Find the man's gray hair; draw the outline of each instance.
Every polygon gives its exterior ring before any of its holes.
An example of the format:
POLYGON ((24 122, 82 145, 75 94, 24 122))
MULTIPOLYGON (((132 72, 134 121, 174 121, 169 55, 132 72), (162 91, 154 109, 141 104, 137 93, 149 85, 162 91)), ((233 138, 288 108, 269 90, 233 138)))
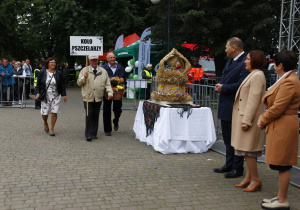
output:
POLYGON ((107 54, 106 58, 107 60, 110 56, 111 55, 115 55, 113 54, 115 53, 111 52, 107 54))
POLYGON ((242 49, 243 49, 243 43, 241 39, 237 37, 233 37, 227 40, 227 41, 231 47, 232 46, 235 45, 237 48, 242 49))
POLYGON ((150 63, 145 66, 147 67, 145 68, 152 67, 152 63, 151 65, 150 63))

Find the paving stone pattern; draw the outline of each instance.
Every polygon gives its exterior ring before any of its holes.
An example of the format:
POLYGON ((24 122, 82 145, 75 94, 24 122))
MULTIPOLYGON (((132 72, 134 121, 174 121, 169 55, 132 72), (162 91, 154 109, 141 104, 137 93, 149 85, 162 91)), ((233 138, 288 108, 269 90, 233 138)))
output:
MULTIPOLYGON (((55 130, 57 136, 51 137, 44 132, 40 111, 30 108, 22 109, 16 108, 0 109, 0 209, 18 209, 23 210, 39 209, 43 210, 58 209, 169 209, 179 210, 184 209, 260 209, 261 199, 273 197, 277 191, 277 173, 269 169, 268 165, 262 163, 258 164, 259 173, 263 182, 263 188, 262 192, 247 193, 233 186, 243 178, 231 179, 225 179, 222 174, 213 173, 212 168, 221 166, 224 162, 224 156, 211 151, 201 154, 179 154, 165 155, 155 152, 152 147, 135 139, 135 135, 132 128, 136 111, 132 110, 124 110, 121 118, 119 131, 112 132, 112 136, 108 137, 103 134, 102 109, 100 120, 98 139, 88 143, 84 138, 85 114, 79 88, 72 87, 67 89, 68 97, 68 103, 61 102, 61 113, 59 114, 55 130)), ((300 190, 290 185, 289 192, 289 198, 291 205, 291 209, 300 209, 300 190)))

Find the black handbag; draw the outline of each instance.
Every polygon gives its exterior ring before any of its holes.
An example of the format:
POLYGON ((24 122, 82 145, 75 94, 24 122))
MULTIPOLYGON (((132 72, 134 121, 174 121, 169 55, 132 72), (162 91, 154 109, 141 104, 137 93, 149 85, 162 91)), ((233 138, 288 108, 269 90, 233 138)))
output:
POLYGON ((44 101, 46 97, 46 91, 42 91, 39 96, 38 100, 40 101, 44 101))
POLYGON ((45 91, 41 91, 41 92, 38 99, 40 101, 44 101, 46 98, 46 93, 48 89, 52 79, 54 75, 55 74, 53 74, 49 82, 45 91))

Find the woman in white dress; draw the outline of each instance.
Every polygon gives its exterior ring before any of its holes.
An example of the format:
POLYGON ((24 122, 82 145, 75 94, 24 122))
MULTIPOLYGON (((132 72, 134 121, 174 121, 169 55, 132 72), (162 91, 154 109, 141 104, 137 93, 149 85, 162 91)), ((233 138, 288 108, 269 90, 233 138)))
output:
POLYGON ((41 101, 41 112, 42 118, 44 122, 44 129, 46 133, 50 133, 50 136, 55 136, 54 129, 55 124, 57 119, 57 114, 59 111, 59 104, 62 95, 65 103, 67 100, 66 91, 64 79, 62 74, 60 71, 56 71, 56 62, 54 58, 50 56, 45 62, 45 67, 48 69, 42 69, 39 76, 37 80, 36 95, 35 100, 39 100, 40 95, 45 95, 45 98, 40 99, 41 101), (51 126, 49 131, 48 120, 48 116, 51 112, 51 126))

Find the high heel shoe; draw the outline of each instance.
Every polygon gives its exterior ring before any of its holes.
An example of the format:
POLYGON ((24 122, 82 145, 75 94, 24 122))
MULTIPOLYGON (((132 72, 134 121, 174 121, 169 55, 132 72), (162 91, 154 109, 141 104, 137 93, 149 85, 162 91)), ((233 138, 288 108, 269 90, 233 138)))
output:
POLYGON ((48 129, 44 129, 45 132, 48 133, 49 133, 49 127, 48 129))
POLYGON ((244 192, 252 192, 256 191, 256 189, 259 191, 263 190, 262 189, 262 182, 260 181, 254 188, 250 188, 248 187, 243 189, 244 192))
POLYGON ((50 136, 55 136, 55 134, 53 130, 52 129, 50 133, 49 131, 50 136))
POLYGON ((247 182, 243 184, 235 184, 235 187, 241 188, 245 188, 246 187, 250 184, 250 180, 249 182, 247 182))

